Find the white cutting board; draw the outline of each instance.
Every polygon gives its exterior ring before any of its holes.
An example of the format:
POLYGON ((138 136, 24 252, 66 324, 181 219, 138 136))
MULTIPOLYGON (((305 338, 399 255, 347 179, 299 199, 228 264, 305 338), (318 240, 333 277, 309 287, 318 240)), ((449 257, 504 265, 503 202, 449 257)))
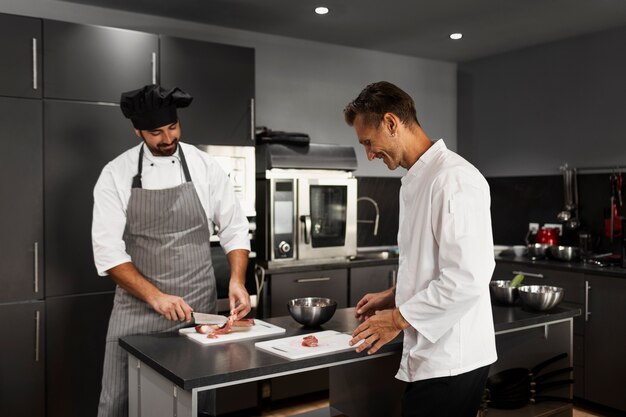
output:
POLYGON ((330 330, 284 338, 274 339, 255 343, 255 347, 261 350, 292 360, 308 358, 349 350, 354 350, 356 346, 350 346, 349 342, 352 338, 351 334, 342 333, 331 330, 330 330), (319 342, 318 346, 314 347, 310 347, 302 346, 302 342, 305 336, 315 335, 319 342))
POLYGON ((194 327, 180 329, 179 333, 195 341, 204 345, 212 345, 229 342, 284 333, 285 329, 263 321, 262 320, 254 319, 255 325, 248 327, 233 327, 233 330, 229 333, 222 335, 220 335, 216 338, 208 338, 207 335, 196 332, 194 327))

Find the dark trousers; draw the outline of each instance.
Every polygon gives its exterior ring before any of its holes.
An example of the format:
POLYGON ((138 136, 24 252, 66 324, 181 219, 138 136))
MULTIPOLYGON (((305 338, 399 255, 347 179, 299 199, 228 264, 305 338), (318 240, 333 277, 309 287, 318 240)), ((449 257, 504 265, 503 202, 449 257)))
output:
POLYGON ((454 376, 435 378, 417 381, 408 384, 402 400, 402 417, 476 417, 485 387, 490 365, 462 374, 454 376))

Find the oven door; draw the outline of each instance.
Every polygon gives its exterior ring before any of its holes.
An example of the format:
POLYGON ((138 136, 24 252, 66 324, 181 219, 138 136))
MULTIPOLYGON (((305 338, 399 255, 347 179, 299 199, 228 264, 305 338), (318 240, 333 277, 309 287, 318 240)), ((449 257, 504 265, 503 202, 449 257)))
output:
POLYGON ((297 248, 297 255, 299 260, 345 258, 356 255, 356 213, 357 183, 355 177, 345 179, 298 179, 297 248))

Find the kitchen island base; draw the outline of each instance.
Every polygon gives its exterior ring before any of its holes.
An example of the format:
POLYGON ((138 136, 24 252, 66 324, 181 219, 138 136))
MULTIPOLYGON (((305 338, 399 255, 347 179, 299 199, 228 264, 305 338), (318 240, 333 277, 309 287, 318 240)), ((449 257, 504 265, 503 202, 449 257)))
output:
MULTIPOLYGON (((197 417, 199 393, 203 391, 322 369, 329 369, 329 408, 303 414, 302 417, 370 417, 394 417, 400 415, 400 401, 404 388, 403 384, 395 379, 403 338, 398 337, 372 355, 350 351, 338 352, 323 356, 291 361, 255 348, 254 341, 243 341, 212 346, 203 346, 177 334, 155 334, 120 338, 120 344, 129 352, 129 417, 197 417)), ((517 307, 505 307, 494 306, 493 311, 499 360, 491 366, 490 374, 514 367, 530 368, 547 359, 567 352, 567 357, 546 367, 541 373, 572 366, 573 317, 580 315, 580 310, 560 307, 544 313, 530 312, 517 307)), ((488 417, 572 417, 572 405, 567 402, 544 402, 514 410, 488 409, 488 417)), ((339 309, 323 329, 349 333, 359 324, 354 317, 354 308, 339 309)), ((305 335, 311 331, 296 323, 288 316, 268 319, 268 321, 287 330, 286 336, 305 335)), ((545 394, 563 397, 569 402, 572 397, 572 388, 569 384, 545 394)))

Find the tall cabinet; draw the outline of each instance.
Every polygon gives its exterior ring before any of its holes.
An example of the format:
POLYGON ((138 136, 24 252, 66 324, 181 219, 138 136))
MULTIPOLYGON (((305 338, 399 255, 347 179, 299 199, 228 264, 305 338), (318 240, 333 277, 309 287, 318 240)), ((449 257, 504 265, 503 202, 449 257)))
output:
POLYGON ((176 86, 191 94, 194 98, 192 104, 180 113, 183 140, 196 144, 234 145, 249 146, 254 145, 254 103, 255 81, 254 73, 255 61, 254 49, 165 36, 160 36, 160 79, 163 86, 169 88, 176 86))
POLYGON ((0 55, 11 60, 0 67, 0 124, 3 128, 0 143, 3 150, 0 154, 0 164, 3 181, 0 185, 2 200, 0 207, 0 260, 3 266, 0 276, 0 332, 3 336, 0 345, 0 416, 31 416, 40 417, 45 415, 45 326, 44 285, 42 273, 43 255, 42 113, 41 92, 41 20, 0 14, 0 55))
POLYGON ((0 257, 3 267, 0 276, 0 330, 11 343, 0 343, 0 415, 18 417, 96 416, 100 390, 106 331, 113 302, 115 284, 110 278, 98 276, 94 266, 91 239, 93 188, 104 165, 139 142, 129 121, 123 117, 119 107, 120 93, 158 82, 167 88, 178 86, 195 96, 192 106, 180 112, 184 135, 182 139, 191 143, 253 145, 254 49, 167 37, 135 31, 0 14, 0 55, 10 58, 10 65, 0 65, 0 122, 2 126, 0 164, 2 203, 0 207, 0 257))

